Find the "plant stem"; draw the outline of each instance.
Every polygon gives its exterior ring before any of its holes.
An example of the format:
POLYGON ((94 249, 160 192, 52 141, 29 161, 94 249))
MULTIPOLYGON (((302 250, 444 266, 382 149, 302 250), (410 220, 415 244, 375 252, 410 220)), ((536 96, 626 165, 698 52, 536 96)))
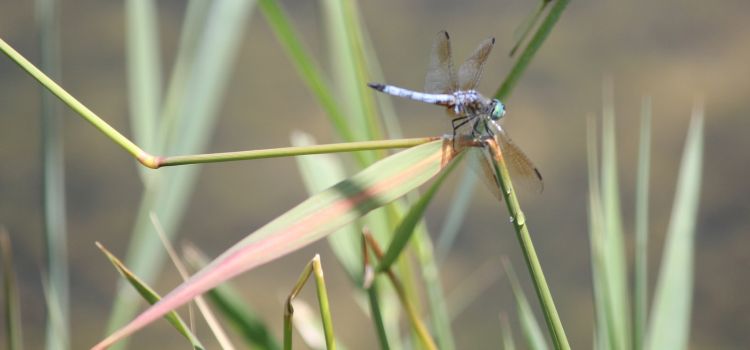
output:
POLYGON ((485 146, 491 154, 496 177, 504 198, 522 250, 525 260, 530 272, 537 296, 540 302, 553 343, 556 349, 570 350, 570 347, 556 309, 540 263, 536 253, 525 221, 525 217, 522 211, 511 182, 509 173, 502 153, 494 139, 491 138, 485 141, 485 146))
POLYGON ((388 140, 366 141, 329 144, 300 147, 288 147, 267 149, 217 153, 179 156, 160 158, 156 160, 155 168, 166 166, 233 161, 278 157, 282 157, 326 153, 349 152, 368 150, 399 148, 406 148, 411 147, 439 139, 438 137, 424 137, 419 138, 388 140))

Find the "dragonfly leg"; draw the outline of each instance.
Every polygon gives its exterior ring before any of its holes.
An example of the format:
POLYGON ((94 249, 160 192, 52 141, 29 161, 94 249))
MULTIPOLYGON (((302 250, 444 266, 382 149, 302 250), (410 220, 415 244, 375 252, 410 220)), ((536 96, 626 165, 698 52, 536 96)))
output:
MULTIPOLYGON (((472 136, 476 138, 476 136, 481 135, 483 135, 482 134, 479 129, 480 123, 482 120, 482 118, 479 118, 477 117, 472 126, 472 136)), ((485 127, 486 130, 486 121, 484 125, 485 127)))
POLYGON ((453 134, 452 133, 453 141, 453 146, 455 150, 455 142, 457 134, 457 130, 464 125, 468 123, 471 119, 467 116, 462 116, 464 117, 460 117, 452 119, 451 124, 452 122, 453 134))
POLYGON ((489 129, 488 121, 485 119, 483 122, 485 129, 488 135, 494 137, 494 133, 490 127, 489 129))

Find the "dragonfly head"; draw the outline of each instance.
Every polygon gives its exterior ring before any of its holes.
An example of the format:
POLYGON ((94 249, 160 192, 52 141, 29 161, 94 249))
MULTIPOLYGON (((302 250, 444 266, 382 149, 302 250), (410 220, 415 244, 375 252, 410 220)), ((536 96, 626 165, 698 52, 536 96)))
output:
POLYGON ((492 110, 490 116, 491 120, 496 121, 500 119, 505 115, 506 111, 505 106, 501 101, 497 99, 493 99, 492 110))

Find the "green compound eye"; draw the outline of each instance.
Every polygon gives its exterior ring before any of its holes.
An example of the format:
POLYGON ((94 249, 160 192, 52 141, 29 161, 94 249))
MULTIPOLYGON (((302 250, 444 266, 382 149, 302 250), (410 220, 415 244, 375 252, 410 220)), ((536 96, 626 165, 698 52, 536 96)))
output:
POLYGON ((504 116, 506 112, 504 104, 500 101, 496 99, 493 99, 494 105, 490 117, 493 120, 498 120, 504 116))

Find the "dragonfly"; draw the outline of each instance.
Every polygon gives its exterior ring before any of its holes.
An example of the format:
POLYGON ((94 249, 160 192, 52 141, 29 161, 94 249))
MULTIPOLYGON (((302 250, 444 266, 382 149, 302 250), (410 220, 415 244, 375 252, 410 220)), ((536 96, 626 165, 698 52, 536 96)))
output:
POLYGON ((498 99, 485 97, 476 90, 486 61, 496 41, 493 37, 482 41, 470 57, 465 60, 456 73, 453 67, 449 33, 442 31, 437 34, 432 47, 425 82, 424 92, 415 91, 387 84, 369 83, 368 86, 378 91, 391 95, 446 107, 452 124, 454 144, 458 135, 475 140, 484 145, 483 152, 471 152, 482 156, 478 163, 482 166, 483 180, 496 198, 502 200, 495 172, 490 164, 493 152, 488 151, 488 139, 494 139, 500 150, 513 180, 519 180, 526 187, 530 187, 541 193, 543 187, 543 180, 541 174, 528 157, 511 139, 500 123, 506 112, 506 106, 498 99))

